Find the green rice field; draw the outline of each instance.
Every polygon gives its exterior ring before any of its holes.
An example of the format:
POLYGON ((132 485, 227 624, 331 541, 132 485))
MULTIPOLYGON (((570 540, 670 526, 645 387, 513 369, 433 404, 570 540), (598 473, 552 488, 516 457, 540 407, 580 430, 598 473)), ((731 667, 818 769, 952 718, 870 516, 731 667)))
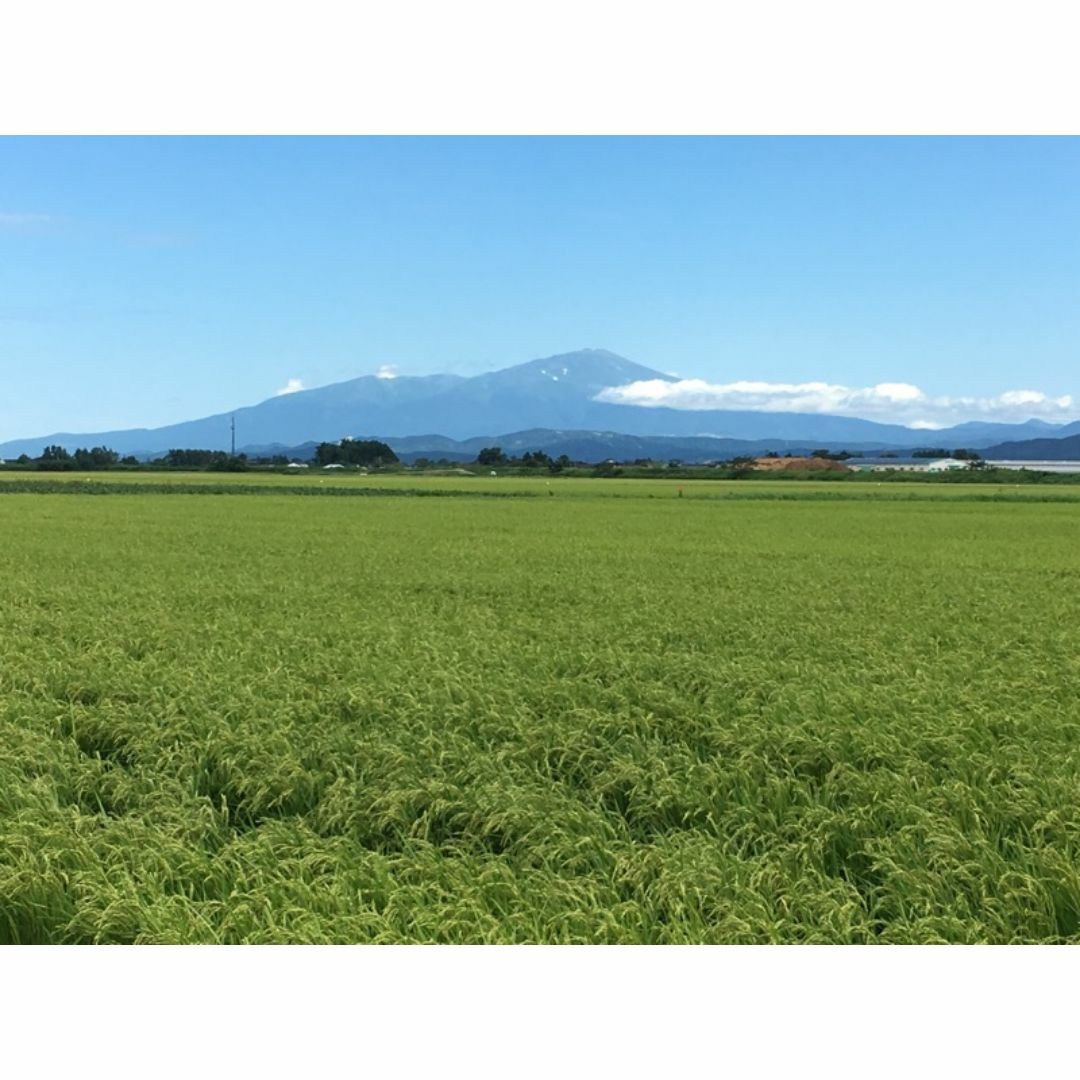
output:
POLYGON ((983 943, 1080 941, 1080 488, 744 482, 380 476, 1 476, 0 487, 0 941, 8 943, 983 943))

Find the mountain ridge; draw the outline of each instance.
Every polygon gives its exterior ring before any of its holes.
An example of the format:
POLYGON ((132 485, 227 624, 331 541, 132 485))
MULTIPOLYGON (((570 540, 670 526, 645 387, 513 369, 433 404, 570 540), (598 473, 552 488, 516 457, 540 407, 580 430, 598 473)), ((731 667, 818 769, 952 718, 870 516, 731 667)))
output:
MULTIPOLYGON (((636 436, 615 432, 536 429, 453 441, 440 435, 398 437, 377 435, 373 437, 388 444, 403 462, 411 463, 420 458, 449 460, 462 463, 473 462, 481 448, 496 445, 512 457, 541 450, 554 458, 564 454, 575 461, 595 462, 610 459, 621 461, 648 458, 655 460, 677 459, 687 463, 707 463, 747 455, 757 456, 772 451, 806 455, 818 447, 812 442, 793 442, 775 439, 743 440, 697 436, 636 436)), ((309 442, 295 446, 276 444, 244 446, 243 451, 251 456, 283 455, 291 459, 311 460, 318 444, 309 442)), ((852 444, 850 450, 873 453, 883 448, 875 444, 852 444)))
POLYGON ((709 438, 781 444, 813 445, 841 450, 865 443, 881 449, 944 444, 978 449, 1028 432, 1051 437, 1063 427, 1036 421, 1010 425, 977 421, 930 431, 847 416, 743 410, 681 410, 610 403, 594 399, 606 387, 644 380, 674 381, 674 376, 638 364, 605 349, 585 349, 538 359, 470 377, 448 374, 408 376, 367 375, 325 386, 272 397, 254 405, 171 425, 81 433, 67 431, 0 443, 0 458, 39 454, 46 445, 81 446, 106 445, 123 454, 152 455, 174 448, 229 449, 231 420, 235 417, 238 446, 278 444, 288 446, 353 437, 409 438, 420 432, 435 432, 452 441, 472 440, 485 431, 551 430, 616 433, 630 437, 709 438))
POLYGON ((1056 438, 1046 438, 1003 442, 987 448, 982 452, 987 459, 1025 461, 1071 461, 1080 460, 1080 433, 1056 438))

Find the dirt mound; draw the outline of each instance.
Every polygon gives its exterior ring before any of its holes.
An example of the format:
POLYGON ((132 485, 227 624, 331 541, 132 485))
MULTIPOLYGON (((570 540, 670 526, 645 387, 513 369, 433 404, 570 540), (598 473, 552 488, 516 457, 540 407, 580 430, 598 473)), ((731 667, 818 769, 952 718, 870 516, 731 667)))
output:
POLYGON ((755 459, 753 468, 757 470, 780 471, 847 471, 848 467, 844 462, 818 457, 763 457, 755 459))

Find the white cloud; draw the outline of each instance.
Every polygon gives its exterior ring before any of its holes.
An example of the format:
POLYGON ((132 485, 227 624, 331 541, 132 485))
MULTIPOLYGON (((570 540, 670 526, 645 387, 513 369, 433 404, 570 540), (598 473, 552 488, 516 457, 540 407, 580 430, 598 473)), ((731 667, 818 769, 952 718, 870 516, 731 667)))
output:
POLYGON ((380 366, 376 373, 376 378, 387 380, 391 380, 397 378, 397 369, 396 365, 384 365, 380 366))
POLYGON ((281 396, 291 394, 305 389, 301 379, 297 378, 290 378, 283 387, 276 391, 276 396, 281 396))
POLYGON ((781 383, 748 380, 716 385, 699 379, 670 380, 646 380, 604 389, 597 396, 597 400, 620 404, 690 410, 712 409, 810 413, 857 417, 930 429, 970 420, 1023 421, 1034 418, 1063 422, 1080 415, 1080 408, 1069 395, 1054 397, 1035 390, 1010 390, 993 397, 969 397, 931 396, 916 385, 904 383, 881 383, 870 387, 856 388, 823 382, 781 383))
POLYGON ((1040 405, 1047 400, 1046 395, 1038 391, 1026 390, 1017 390, 1013 391, 1008 391, 1000 395, 1000 401, 1008 405, 1024 405, 1035 404, 1040 405))

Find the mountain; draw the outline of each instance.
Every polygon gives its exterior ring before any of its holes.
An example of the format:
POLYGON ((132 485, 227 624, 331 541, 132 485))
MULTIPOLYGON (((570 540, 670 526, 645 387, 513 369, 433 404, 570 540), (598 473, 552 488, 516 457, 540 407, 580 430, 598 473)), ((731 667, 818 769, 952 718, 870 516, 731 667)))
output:
POLYGON ((986 448, 981 452, 983 457, 989 460, 1022 461, 1080 461, 1080 424, 1073 423, 1067 426, 1079 433, 1059 438, 1044 438, 1004 442, 986 448))
POLYGON ((238 446, 289 445, 376 434, 387 440, 433 431, 450 440, 492 439, 484 433, 542 430, 623 434, 628 436, 705 437, 750 441, 769 440, 771 448, 783 449, 785 445, 878 449, 940 445, 979 448, 1017 434, 1059 434, 1059 429, 1034 420, 1027 425, 972 423, 930 432, 855 418, 813 414, 720 410, 695 411, 616 404, 594 400, 603 388, 644 380, 674 381, 672 377, 601 349, 585 349, 467 378, 451 375, 388 378, 370 375, 324 387, 279 396, 250 407, 161 428, 85 433, 61 433, 0 443, 0 457, 37 456, 46 445, 81 446, 106 445, 123 454, 154 455, 172 448, 229 449, 231 419, 235 417, 238 446))
MULTIPOLYGON (((590 427, 591 398, 603 388, 643 379, 671 378, 603 350, 585 350, 467 378, 459 376, 395 377, 366 376, 324 387, 278 396, 251 407, 160 428, 84 433, 63 432, 0 443, 0 457, 14 457, 24 453, 36 456, 47 445, 79 446, 106 445, 123 454, 154 454, 175 447, 229 449, 231 418, 236 417, 237 445, 292 444, 368 434, 403 436, 437 430, 454 439, 466 438, 485 432, 545 426, 590 427)), ((602 406, 626 412, 625 407, 602 406)))
MULTIPOLYGON (((1037 419, 1031 419, 1022 423, 1004 424, 999 422, 973 421, 964 422, 948 429, 949 437, 948 443, 951 448, 976 446, 1000 439, 1004 436, 1021 436, 1053 438, 1066 432, 1067 428, 1037 419)), ((940 445, 936 440, 940 432, 929 432, 923 431, 924 442, 927 438, 936 445, 940 445)))
POLYGON ((144 455, 164 452, 171 448, 195 448, 225 450, 230 449, 231 421, 235 418, 238 446, 241 442, 298 443, 309 440, 322 441, 362 433, 364 420, 388 419, 392 426, 395 415, 412 410, 423 417, 426 405, 465 380, 452 374, 411 378, 385 378, 370 375, 324 387, 275 397, 250 407, 154 429, 132 429, 85 434, 57 433, 42 437, 14 440, 0 445, 0 457, 15 457, 24 452, 36 457, 46 445, 57 444, 73 449, 77 446, 106 445, 122 454, 144 455))

